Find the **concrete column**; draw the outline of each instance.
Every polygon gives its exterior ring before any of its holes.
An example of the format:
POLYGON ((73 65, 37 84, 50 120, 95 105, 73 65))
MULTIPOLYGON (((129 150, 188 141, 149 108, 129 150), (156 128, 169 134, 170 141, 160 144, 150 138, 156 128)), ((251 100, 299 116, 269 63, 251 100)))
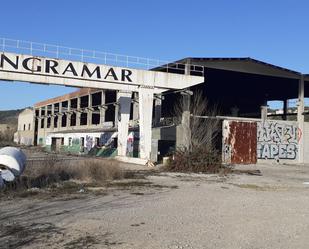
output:
POLYGON ((47 118, 48 114, 47 116, 48 110, 48 106, 45 106, 45 113, 44 117, 45 115, 44 120, 44 129, 47 129, 47 124, 48 116, 47 118))
POLYGON ((71 101, 69 98, 68 103, 67 109, 66 116, 67 114, 66 119, 66 127, 70 127, 71 115, 71 101))
POLYGON ((140 139, 140 158, 150 160, 151 154, 152 132, 152 123, 153 101, 153 89, 149 88, 145 88, 141 86, 140 88, 139 86, 139 114, 140 120, 139 118, 140 132, 139 131, 140 139))
POLYGON ((183 100, 182 107, 182 118, 181 122, 182 130, 183 135, 181 145, 185 148, 190 149, 191 145, 191 137, 190 118, 190 113, 191 97, 192 93, 190 92, 183 92, 182 95, 182 102, 183 100))
POLYGON ((57 123, 58 130, 61 129, 62 121, 62 102, 59 102, 59 110, 58 114, 59 112, 58 119, 58 123, 57 121, 58 125, 57 123))
POLYGON ((120 115, 118 121, 118 147, 117 145, 118 152, 118 156, 126 156, 127 148, 127 142, 128 134, 129 122, 130 114, 131 100, 132 92, 118 92, 117 97, 117 101, 119 104, 119 113, 120 115))
MULTIPOLYGON (((190 119, 190 115, 191 95, 193 95, 194 94, 190 91, 185 91, 181 93, 182 95, 182 118, 181 123, 182 135, 182 139, 180 144, 185 148, 190 149, 191 145, 191 136, 190 119)), ((187 59, 185 67, 185 73, 186 75, 190 75, 190 68, 191 60, 187 59)))
POLYGON ((231 116, 234 117, 238 117, 239 115, 239 108, 236 106, 235 106, 231 108, 231 116))
POLYGON ((80 126, 81 112, 80 113, 81 109, 80 111, 81 102, 81 98, 79 97, 77 98, 77 102, 76 117, 76 125, 77 127, 80 126))
POLYGON ((304 114, 303 116, 304 108, 304 77, 302 74, 301 77, 299 80, 298 98, 297 115, 297 119, 299 131, 299 134, 301 134, 301 136, 299 139, 299 163, 303 163, 304 161, 304 140, 302 135, 304 130, 304 114))
POLYGON ((39 116, 38 121, 38 130, 41 129, 42 117, 42 109, 40 106, 39 111, 39 113, 38 118, 39 116))
POLYGON ((118 103, 119 96, 119 92, 117 92, 116 102, 117 102, 115 105, 115 116, 114 123, 114 127, 117 127, 118 125, 119 120, 120 116, 119 109, 119 101, 118 103))
POLYGON ((155 111, 155 118, 154 116, 155 122, 155 126, 159 126, 160 122, 161 114, 162 107, 162 103, 161 96, 159 96, 159 97, 155 99, 155 105, 154 109, 155 107, 154 113, 155 111))
POLYGON ((269 105, 262 105, 261 108, 261 117, 262 121, 263 121, 267 120, 268 106, 269 105))
POLYGON ((133 107, 132 105, 133 111, 133 123, 136 124, 138 123, 139 117, 139 108, 138 97, 138 93, 136 92, 134 93, 133 94, 133 107))
POLYGON ((51 111, 51 121, 50 128, 53 129, 54 129, 54 119, 55 107, 53 103, 51 106, 52 110, 51 111))
POLYGON ((87 126, 91 126, 92 124, 92 112, 93 114, 92 109, 92 94, 89 94, 88 97, 88 102, 87 117, 87 126))
POLYGON ((106 102, 105 99, 106 99, 105 97, 105 93, 104 89, 101 93, 101 99, 100 114, 100 125, 103 126, 104 121, 105 123, 105 118, 106 106, 104 106, 106 102))
POLYGON ((288 106, 288 99, 284 100, 283 101, 283 120, 287 120, 288 106))

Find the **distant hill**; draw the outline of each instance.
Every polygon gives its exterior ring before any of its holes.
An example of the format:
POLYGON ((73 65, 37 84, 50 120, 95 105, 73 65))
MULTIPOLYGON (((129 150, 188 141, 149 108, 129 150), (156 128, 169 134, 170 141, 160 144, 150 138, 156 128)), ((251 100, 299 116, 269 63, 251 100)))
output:
POLYGON ((8 124, 14 126, 18 125, 17 124, 18 116, 20 112, 24 110, 25 109, 19 109, 15 110, 10 110, 0 111, 0 124, 8 124))

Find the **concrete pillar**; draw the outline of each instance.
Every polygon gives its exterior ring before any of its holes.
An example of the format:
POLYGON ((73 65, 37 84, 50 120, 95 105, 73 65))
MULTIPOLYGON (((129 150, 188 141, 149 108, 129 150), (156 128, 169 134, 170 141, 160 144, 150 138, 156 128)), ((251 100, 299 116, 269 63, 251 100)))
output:
POLYGON ((235 106, 231 108, 231 116, 234 117, 238 117, 239 115, 239 108, 236 106, 235 106))
POLYGON ((145 88, 141 86, 140 88, 139 86, 139 117, 140 117, 139 121, 140 129, 139 133, 140 137, 140 158, 150 160, 151 153, 152 133, 152 123, 153 101, 153 89, 149 88, 145 88))
POLYGON ((190 113, 191 97, 192 93, 190 92, 183 92, 182 95, 182 118, 181 123, 182 131, 183 135, 181 145, 185 148, 190 149, 191 145, 191 136, 190 117, 190 113))
MULTIPOLYGON (((191 137, 190 118, 190 111, 191 99, 191 95, 194 94, 190 91, 185 91, 181 93, 182 95, 182 117, 181 124, 182 136, 183 134, 180 145, 181 144, 184 148, 190 149, 191 145, 191 137)), ((187 59, 185 67, 185 73, 186 75, 190 75, 190 68, 191 60, 187 59)))
POLYGON ((119 101, 118 103, 119 96, 119 92, 117 92, 116 102, 118 102, 114 105, 115 107, 115 116, 114 123, 114 127, 117 127, 118 125, 119 120, 120 116, 119 109, 119 101))
POLYGON ((93 114, 92 107, 92 94, 89 94, 88 97, 88 101, 87 116, 87 126, 91 126, 92 124, 92 112, 93 114))
POLYGON ((62 124, 62 102, 59 102, 59 107, 58 118, 57 122, 58 121, 57 127, 59 131, 60 128, 61 130, 62 124))
POLYGON ((132 104, 133 111, 132 109, 133 115, 133 119, 132 117, 134 125, 136 125, 138 123, 139 117, 139 108, 138 97, 138 93, 136 92, 134 93, 133 94, 133 106, 132 104))
POLYGON ((47 129, 48 113, 47 115, 48 111, 48 106, 45 106, 45 110, 44 121, 44 129, 47 129))
POLYGON ((53 103, 51 106, 52 110, 51 111, 51 121, 50 128, 53 129, 54 129, 54 117, 55 119, 54 115, 55 111, 55 107, 53 103))
POLYGON ((38 130, 41 129, 42 117, 42 109, 40 106, 39 111, 39 113, 38 118, 39 116, 38 121, 38 130))
POLYGON ((105 118, 106 106, 104 106, 106 102, 105 99, 106 99, 105 96, 105 92, 104 89, 101 93, 101 105, 99 109, 100 109, 100 125, 103 126, 104 121, 105 123, 105 118))
POLYGON ((66 127, 70 127, 71 115, 71 101, 69 98, 68 103, 67 109, 66 116, 67 114, 66 119, 66 127))
POLYGON ((297 115, 297 119, 299 131, 299 134, 301 134, 301 136, 299 139, 299 163, 303 163, 304 161, 304 140, 302 135, 304 130, 304 114, 303 116, 304 108, 304 77, 302 74, 301 77, 299 80, 298 98, 297 115))
POLYGON ((262 105, 261 108, 261 117, 262 121, 263 121, 267 120, 268 106, 269 105, 262 105))
POLYGON ((159 126, 160 125, 161 113, 162 107, 162 103, 161 96, 159 96, 159 97, 155 99, 155 108, 154 106, 155 110, 154 108, 155 115, 154 120, 155 118, 155 123, 154 121, 155 126, 159 126))
POLYGON ((287 120, 288 106, 288 99, 284 100, 283 101, 283 120, 287 120))
POLYGON ((77 102, 76 117, 76 125, 77 127, 80 126, 81 112, 80 113, 81 109, 80 111, 81 102, 81 98, 79 97, 77 97, 77 102))
POLYGON ((126 156, 127 148, 127 142, 128 134, 129 122, 130 114, 131 100, 132 92, 118 92, 117 95, 117 101, 119 104, 119 112, 120 116, 118 118, 118 147, 117 145, 118 152, 118 156, 126 156))

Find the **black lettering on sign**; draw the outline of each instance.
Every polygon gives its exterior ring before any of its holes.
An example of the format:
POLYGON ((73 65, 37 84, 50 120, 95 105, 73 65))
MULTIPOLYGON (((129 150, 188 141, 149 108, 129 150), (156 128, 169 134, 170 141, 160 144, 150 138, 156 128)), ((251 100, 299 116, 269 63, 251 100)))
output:
POLYGON ((19 56, 16 56, 15 63, 9 59, 6 55, 2 54, 1 53, 0 68, 3 68, 4 64, 4 60, 5 61, 10 64, 13 68, 17 70, 18 68, 18 66, 19 56))
POLYGON ((116 80, 117 82, 118 79, 116 75, 116 73, 115 73, 113 68, 110 68, 107 73, 104 79, 107 79, 107 77, 113 77, 115 81, 116 80))
POLYGON ((121 72, 121 79, 122 81, 126 81, 126 80, 130 82, 132 82, 131 78, 130 77, 132 73, 132 71, 127 69, 122 69, 121 72))
POLYGON ((62 74, 64 75, 66 72, 71 72, 74 76, 78 76, 76 71, 72 63, 69 63, 68 65, 62 74))
POLYGON ((41 70, 41 66, 36 66, 36 68, 34 68, 34 61, 36 60, 40 62, 41 60, 41 59, 33 57, 29 57, 31 58, 27 58, 23 60, 22 64, 24 68, 25 69, 32 72, 40 72, 41 70), (31 66, 32 64, 31 68, 29 67, 28 62, 32 60, 31 66))
POLYGON ((85 72, 90 78, 96 73, 97 76, 96 76, 99 80, 101 77, 100 67, 98 66, 94 69, 92 73, 90 71, 88 67, 86 66, 88 65, 83 65, 83 67, 82 71, 81 76, 84 77, 85 72))
POLYGON ((57 70, 56 69, 57 65, 58 67, 58 62, 54 60, 46 60, 45 68, 45 72, 48 73, 50 73, 50 69, 54 74, 59 74, 57 70))

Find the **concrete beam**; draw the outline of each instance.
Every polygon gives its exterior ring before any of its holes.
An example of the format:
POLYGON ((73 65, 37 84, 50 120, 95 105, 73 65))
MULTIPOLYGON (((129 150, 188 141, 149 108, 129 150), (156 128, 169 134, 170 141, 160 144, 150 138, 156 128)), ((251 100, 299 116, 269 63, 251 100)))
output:
POLYGON ((127 143, 129 124, 130 110, 131 104, 132 92, 118 92, 117 95, 117 101, 119 104, 119 109, 118 124, 118 156, 126 156, 127 148, 127 143))
POLYGON ((128 68, 116 67, 112 67, 107 65, 79 62, 38 56, 34 57, 30 55, 2 52, 0 56, 4 61, 3 66, 0 70, 0 80, 23 81, 44 84, 53 84, 77 87, 85 87, 101 89, 109 89, 127 91, 137 91, 140 85, 154 88, 154 91, 160 90, 179 89, 187 88, 194 85, 204 82, 204 77, 162 72, 128 68), (57 74, 50 70, 47 73, 45 65, 51 61, 56 61, 57 69, 55 69, 63 73, 57 74), (102 74, 94 73, 90 75, 83 74, 83 69, 86 67, 91 71, 97 68, 102 74), (72 77, 72 72, 67 72, 70 70, 64 70, 69 64, 77 71, 72 77), (6 62, 5 58, 13 62, 17 60, 17 67, 13 67, 12 64, 6 62), (109 74, 110 70, 114 70, 115 76, 109 74), (32 68, 34 69, 30 74, 28 68, 32 68), (24 62, 28 62, 26 69, 24 66, 24 62))

